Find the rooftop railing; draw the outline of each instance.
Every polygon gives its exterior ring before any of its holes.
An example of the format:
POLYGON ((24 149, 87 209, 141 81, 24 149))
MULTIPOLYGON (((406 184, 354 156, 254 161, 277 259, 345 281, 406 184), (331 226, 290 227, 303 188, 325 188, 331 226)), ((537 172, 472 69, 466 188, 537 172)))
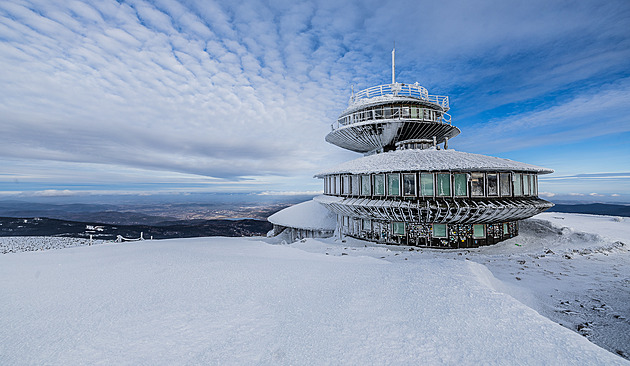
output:
POLYGON ((406 96, 416 98, 439 105, 447 111, 449 108, 449 96, 429 95, 427 89, 419 85, 417 82, 413 84, 396 83, 391 84, 387 84, 375 86, 362 90, 351 96, 350 105, 363 102, 364 100, 376 97, 397 96, 406 96))
POLYGON ((341 127, 367 121, 386 120, 405 120, 423 122, 429 122, 451 124, 451 116, 447 113, 443 113, 433 109, 410 106, 386 106, 384 107, 376 107, 368 108, 352 113, 344 115, 330 126, 333 131, 341 127))

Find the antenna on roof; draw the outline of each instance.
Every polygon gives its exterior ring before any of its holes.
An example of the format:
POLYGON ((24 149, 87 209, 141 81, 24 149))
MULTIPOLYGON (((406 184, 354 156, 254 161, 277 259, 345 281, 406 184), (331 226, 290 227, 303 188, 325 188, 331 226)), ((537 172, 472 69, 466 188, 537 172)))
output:
POLYGON ((392 84, 396 83, 395 82, 395 40, 394 43, 394 47, 392 51, 392 84))

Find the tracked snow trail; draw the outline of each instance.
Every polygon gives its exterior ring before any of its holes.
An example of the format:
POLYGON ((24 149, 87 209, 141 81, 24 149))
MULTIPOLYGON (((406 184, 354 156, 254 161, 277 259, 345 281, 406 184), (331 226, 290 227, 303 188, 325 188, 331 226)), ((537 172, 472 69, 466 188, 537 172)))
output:
POLYGON ((629 364, 621 358, 589 342, 583 337, 554 323, 523 304, 497 290, 491 273, 481 265, 470 261, 414 256, 404 253, 393 260, 374 259, 388 250, 383 248, 354 248, 352 255, 325 255, 330 244, 310 240, 295 247, 271 245, 259 241, 240 238, 197 238, 73 248, 61 250, 0 255, 0 364, 317 364, 629 364))

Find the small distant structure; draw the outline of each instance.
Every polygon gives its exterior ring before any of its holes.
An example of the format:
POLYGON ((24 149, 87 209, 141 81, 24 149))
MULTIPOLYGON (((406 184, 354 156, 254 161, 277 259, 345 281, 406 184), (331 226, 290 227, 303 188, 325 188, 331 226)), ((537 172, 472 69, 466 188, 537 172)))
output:
MULTIPOLYGON (((145 240, 143 236, 143 232, 141 232, 139 238, 126 238, 120 235, 118 235, 116 240, 114 241, 118 243, 119 243, 127 241, 140 241, 145 240)), ((151 238, 152 240, 152 237, 151 238)))
POLYGON ((105 226, 87 225, 86 226, 86 231, 90 232, 103 232, 105 228, 103 227, 105 226))
POLYGON ((267 220, 273 224, 273 228, 268 235, 273 236, 278 236, 289 243, 306 238, 325 238, 333 236, 337 223, 337 215, 328 210, 321 204, 313 200, 310 200, 287 208, 272 215, 267 220))

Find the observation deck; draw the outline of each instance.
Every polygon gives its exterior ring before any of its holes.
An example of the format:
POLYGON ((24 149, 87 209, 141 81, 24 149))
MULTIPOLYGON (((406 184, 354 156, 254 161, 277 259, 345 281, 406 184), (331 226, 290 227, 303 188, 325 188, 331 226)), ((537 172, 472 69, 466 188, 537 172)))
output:
POLYGON ((392 84, 385 84, 371 87, 360 91, 350 97, 349 109, 369 102, 374 98, 385 99, 390 99, 398 97, 408 97, 421 100, 438 106, 446 113, 449 109, 449 100, 448 96, 430 95, 427 89, 417 83, 409 84, 395 82, 392 84))
POLYGON ((451 117, 447 112, 449 108, 449 100, 448 96, 430 95, 426 89, 417 83, 409 84, 395 82, 371 87, 352 94, 348 107, 331 126, 331 131, 326 137, 326 141, 338 146, 355 152, 366 153, 382 150, 394 150, 396 142, 413 139, 431 139, 435 137, 438 144, 458 135, 461 131, 456 127, 451 125, 451 117))

